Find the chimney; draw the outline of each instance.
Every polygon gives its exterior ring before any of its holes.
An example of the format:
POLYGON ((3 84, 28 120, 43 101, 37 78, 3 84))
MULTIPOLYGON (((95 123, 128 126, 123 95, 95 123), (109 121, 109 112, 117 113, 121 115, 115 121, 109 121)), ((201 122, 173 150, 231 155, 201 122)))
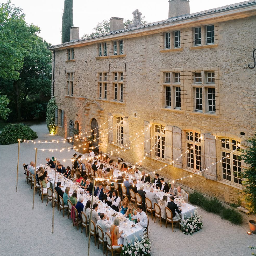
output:
POLYGON ((189 0, 169 0, 169 11, 168 18, 171 18, 188 14, 190 14, 190 7, 189 0))
POLYGON ((70 30, 70 41, 79 40, 79 27, 71 27, 70 30))
POLYGON ((110 19, 110 31, 114 31, 123 30, 124 28, 123 18, 113 17, 111 18, 110 19))

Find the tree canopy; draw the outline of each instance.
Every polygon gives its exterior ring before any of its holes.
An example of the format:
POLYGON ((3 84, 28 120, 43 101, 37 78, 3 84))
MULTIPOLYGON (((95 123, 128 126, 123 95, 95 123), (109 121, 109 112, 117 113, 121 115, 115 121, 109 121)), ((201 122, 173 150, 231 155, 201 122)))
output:
POLYGON ((70 40, 70 29, 73 25, 73 0, 65 0, 64 5, 64 10, 62 18, 62 43, 69 42, 70 40))
POLYGON ((7 2, 0 5, 0 85, 0 95, 6 95, 9 100, 10 100, 9 107, 11 111, 9 118, 12 121, 27 119, 39 118, 45 116, 47 102, 50 98, 51 78, 51 53, 49 50, 49 44, 37 35, 40 31, 40 29, 33 25, 28 25, 25 20, 25 16, 20 8, 13 6, 10 1, 7 2))

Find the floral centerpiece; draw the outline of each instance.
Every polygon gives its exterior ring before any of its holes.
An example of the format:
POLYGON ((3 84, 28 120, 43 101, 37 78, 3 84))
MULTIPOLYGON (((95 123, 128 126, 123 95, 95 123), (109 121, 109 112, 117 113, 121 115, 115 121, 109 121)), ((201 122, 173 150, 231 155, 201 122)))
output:
POLYGON ((150 256, 151 250, 151 243, 148 237, 147 236, 143 236, 142 240, 140 241, 139 242, 137 238, 133 244, 128 244, 124 246, 123 246, 121 255, 124 256, 150 256))
POLYGON ((184 234, 188 235, 188 234, 192 235, 195 232, 200 231, 198 230, 202 229, 203 224, 202 221, 202 217, 196 214, 195 212, 195 215, 187 219, 181 221, 181 229, 184 234))

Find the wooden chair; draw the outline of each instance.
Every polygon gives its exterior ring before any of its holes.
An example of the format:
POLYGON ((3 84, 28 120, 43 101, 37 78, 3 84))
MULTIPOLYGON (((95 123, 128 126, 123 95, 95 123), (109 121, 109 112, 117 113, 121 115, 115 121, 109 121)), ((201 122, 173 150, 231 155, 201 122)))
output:
POLYGON ((147 226, 144 230, 143 234, 148 237, 148 236, 149 230, 148 232, 149 228, 149 217, 148 219, 147 226))
POLYGON ((39 191, 39 195, 40 197, 41 189, 41 185, 38 184, 36 180, 35 175, 32 175, 31 173, 31 189, 33 189, 35 183, 35 192, 39 191))
POLYGON ((113 256, 115 252, 116 253, 121 254, 122 251, 122 247, 120 246, 113 246, 112 243, 111 237, 109 233, 105 233, 107 243, 106 250, 106 256, 108 255, 108 251, 110 251, 112 255, 113 256))
POLYGON ((155 211, 152 207, 152 203, 150 199, 149 198, 145 198, 146 208, 146 213, 150 212, 152 216, 152 221, 153 219, 153 214, 155 211))
POLYGON ((97 236, 96 227, 95 223, 91 220, 90 227, 90 232, 91 236, 94 236, 95 244, 96 247, 96 240, 97 236))
POLYGON ((44 189, 41 181, 40 182, 40 191, 42 203, 43 203, 43 201, 44 197, 48 197, 47 190, 45 187, 44 189))
POLYGON ((128 196, 127 193, 127 189, 123 184, 122 187, 122 194, 123 198, 128 196))
POLYGON ((102 244, 103 246, 103 255, 104 253, 104 241, 105 243, 104 238, 104 234, 103 229, 99 226, 97 225, 98 240, 98 250, 99 248, 99 244, 102 244))
POLYGON ((74 212, 73 222, 73 226, 77 226, 77 231, 79 228, 79 226, 81 223, 82 222, 78 215, 78 212, 76 208, 75 207, 74 205, 72 208, 74 212))
POLYGON ((28 170, 27 172, 27 183, 31 183, 32 181, 32 175, 28 170))
POLYGON ((53 199, 53 192, 51 188, 47 188, 47 201, 46 205, 48 205, 49 202, 52 201, 52 208, 54 204, 53 199))
POLYGON ((130 190, 130 201, 135 204, 136 202, 136 196, 135 192, 131 189, 130 190))
POLYGON ((63 216, 64 218, 64 214, 65 210, 68 211, 68 207, 70 206, 64 204, 64 202, 63 197, 59 196, 59 206, 60 212, 63 211, 63 216))
POLYGON ((162 226, 161 218, 162 220, 161 215, 161 210, 160 206, 156 203, 155 202, 154 207, 155 213, 154 224, 157 217, 158 218, 160 219, 160 225, 162 226))
POLYGON ((136 195, 136 203, 137 207, 140 206, 142 206, 142 198, 137 192, 136 195))
POLYGON ((54 189, 54 206, 57 205, 57 209, 59 210, 59 200, 57 191, 54 189))
POLYGON ((166 210, 166 227, 167 229, 167 225, 168 221, 170 223, 172 223, 172 233, 173 231, 173 225, 174 223, 178 223, 180 228, 180 223, 181 219, 179 218, 173 219, 173 215, 171 210, 167 207, 165 208, 166 210))
POLYGON ((84 228, 85 228, 86 236, 87 238, 89 225, 88 223, 86 214, 83 212, 81 214, 82 218, 81 227, 81 233, 82 233, 84 228))
POLYGON ((66 201, 68 202, 68 219, 71 214, 72 207, 73 205, 71 201, 70 200, 66 201))

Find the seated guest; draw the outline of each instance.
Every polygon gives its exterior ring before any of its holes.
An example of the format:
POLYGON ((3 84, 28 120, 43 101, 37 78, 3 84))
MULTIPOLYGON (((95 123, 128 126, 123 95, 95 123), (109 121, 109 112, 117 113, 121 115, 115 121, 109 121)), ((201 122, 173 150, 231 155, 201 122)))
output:
POLYGON ((46 158, 47 164, 50 168, 55 168, 55 167, 54 160, 53 162, 54 158, 52 161, 52 159, 46 158))
POLYGON ((176 203, 175 205, 174 198, 175 197, 171 196, 170 199, 172 201, 168 202, 167 207, 172 211, 173 219, 177 219, 176 220, 180 219, 180 217, 176 215, 176 211, 177 213, 181 213, 181 211, 178 207, 176 203))
POLYGON ((28 166, 28 170, 33 176, 35 173, 35 164, 32 160, 28 166))
POLYGON ((111 224, 110 223, 108 219, 104 213, 100 213, 100 219, 97 221, 97 225, 102 228, 103 232, 105 233, 110 231, 111 224))
POLYGON ((166 193, 170 192, 169 191, 169 186, 165 181, 164 183, 164 178, 162 178, 160 179, 161 183, 161 188, 160 186, 161 191, 165 192, 166 193))
POLYGON ((107 185, 103 191, 103 203, 104 201, 107 205, 108 203, 108 206, 111 206, 111 202, 107 200, 108 197, 112 197, 112 192, 110 191, 110 187, 108 186, 107 185))
POLYGON ((140 179, 141 178, 141 174, 140 170, 136 167, 135 168, 134 174, 136 179, 140 179))
POLYGON ((160 188, 161 188, 161 182, 159 176, 159 174, 157 173, 155 174, 154 183, 157 189, 160 188))
POLYGON ((137 224, 138 222, 143 228, 147 228, 148 222, 148 218, 145 212, 143 211, 141 206, 139 206, 137 207, 137 211, 136 215, 132 216, 134 217, 132 218, 137 220, 137 224))
POLYGON ((154 209, 154 204, 157 203, 158 203, 159 198, 156 193, 155 193, 153 188, 150 188, 150 192, 147 192, 146 195, 146 199, 147 197, 150 201, 151 200, 152 205, 152 209, 154 209))
POLYGON ((63 195, 64 206, 65 205, 67 205, 67 201, 69 200, 69 195, 70 187, 66 187, 65 191, 63 195))
POLYGON ((77 203, 77 193, 75 190, 72 195, 69 200, 70 200, 73 205, 75 206, 77 203))
POLYGON ((64 167, 59 163, 58 162, 57 168, 57 172, 61 173, 62 174, 66 173, 65 172, 65 167, 64 167))
POLYGON ((112 194, 111 198, 110 195, 107 199, 107 201, 111 202, 111 208, 118 212, 119 210, 120 200, 121 202, 120 197, 117 196, 117 192, 115 191, 113 191, 112 194))
POLYGON ((71 174, 71 171, 70 166, 67 166, 66 170, 65 171, 64 175, 66 178, 70 178, 71 174))
POLYGON ((76 174, 76 178, 75 182, 79 183, 80 184, 83 178, 82 177, 80 173, 78 173, 76 174))
POLYGON ((98 168, 97 167, 97 161, 93 161, 95 162, 92 164, 93 175, 95 176, 98 168))
POLYGON ((171 187, 169 191, 170 194, 174 196, 178 195, 177 194, 177 188, 175 188, 175 186, 172 182, 171 187))
POLYGON ((135 192, 133 193, 137 193, 138 192, 137 187, 137 180, 135 180, 137 179, 133 180, 133 184, 130 189, 131 189, 135 192))
POLYGON ((128 208, 125 215, 128 219, 129 217, 130 222, 132 219, 132 217, 134 212, 134 208, 132 203, 129 203, 128 208))
POLYGON ((89 221, 90 217, 91 209, 91 202, 89 199, 86 203, 85 208, 84 206, 84 211, 87 217, 87 221, 89 221))
POLYGON ((145 183, 148 183, 146 182, 150 183, 150 176, 145 174, 145 171, 143 171, 141 172, 142 176, 141 181, 145 183))
POLYGON ((58 198, 58 203, 59 201, 59 196, 63 197, 63 192, 61 188, 60 189, 61 183, 62 182, 57 182, 57 186, 55 188, 56 192, 57 190, 58 198))
POLYGON ((126 178, 124 182, 123 183, 127 190, 127 193, 126 193, 129 197, 130 193, 129 190, 131 186, 131 184, 129 182, 129 178, 126 178))
POLYGON ((86 187, 85 188, 86 184, 86 180, 85 177, 87 176, 83 176, 82 175, 80 184, 81 188, 85 189, 86 187))
POLYGON ((86 186, 86 190, 91 196, 92 193, 93 185, 91 181, 89 180, 91 179, 87 179, 86 181, 86 185, 85 188, 86 186))
POLYGON ((97 211, 98 211, 98 205, 96 202, 93 206, 92 216, 92 220, 95 224, 96 226, 97 224, 97 222, 100 218, 97 211))
MULTIPOLYGON (((40 177, 40 174, 38 174, 39 176, 38 177, 41 182, 43 188, 47 188, 48 179, 47 175, 47 171, 42 170, 43 172, 43 173, 40 177)), ((42 168, 41 166, 39 169, 42 168)))
POLYGON ((143 190, 143 186, 141 186, 137 193, 142 197, 142 209, 145 210, 146 210, 145 205, 145 196, 146 192, 143 190))
POLYGON ((83 197, 79 197, 79 199, 76 205, 76 208, 78 213, 78 217, 81 218, 81 212, 82 212, 84 207, 83 202, 83 197))
POLYGON ((94 196, 96 196, 100 199, 99 200, 103 201, 103 194, 104 196, 103 189, 103 185, 101 184, 100 183, 99 187, 97 187, 95 191, 94 196))
MULTIPOLYGON (((118 245, 118 240, 123 232, 124 231, 119 232, 119 220, 120 219, 116 218, 115 217, 114 222, 110 229, 111 240, 112 242, 112 246, 118 246, 119 244, 118 245)), ((122 249, 122 248, 121 244, 120 247, 120 253, 122 249)))
POLYGON ((129 201, 127 197, 125 197, 121 203, 120 212, 121 213, 124 215, 125 215, 128 209, 128 207, 129 201))

